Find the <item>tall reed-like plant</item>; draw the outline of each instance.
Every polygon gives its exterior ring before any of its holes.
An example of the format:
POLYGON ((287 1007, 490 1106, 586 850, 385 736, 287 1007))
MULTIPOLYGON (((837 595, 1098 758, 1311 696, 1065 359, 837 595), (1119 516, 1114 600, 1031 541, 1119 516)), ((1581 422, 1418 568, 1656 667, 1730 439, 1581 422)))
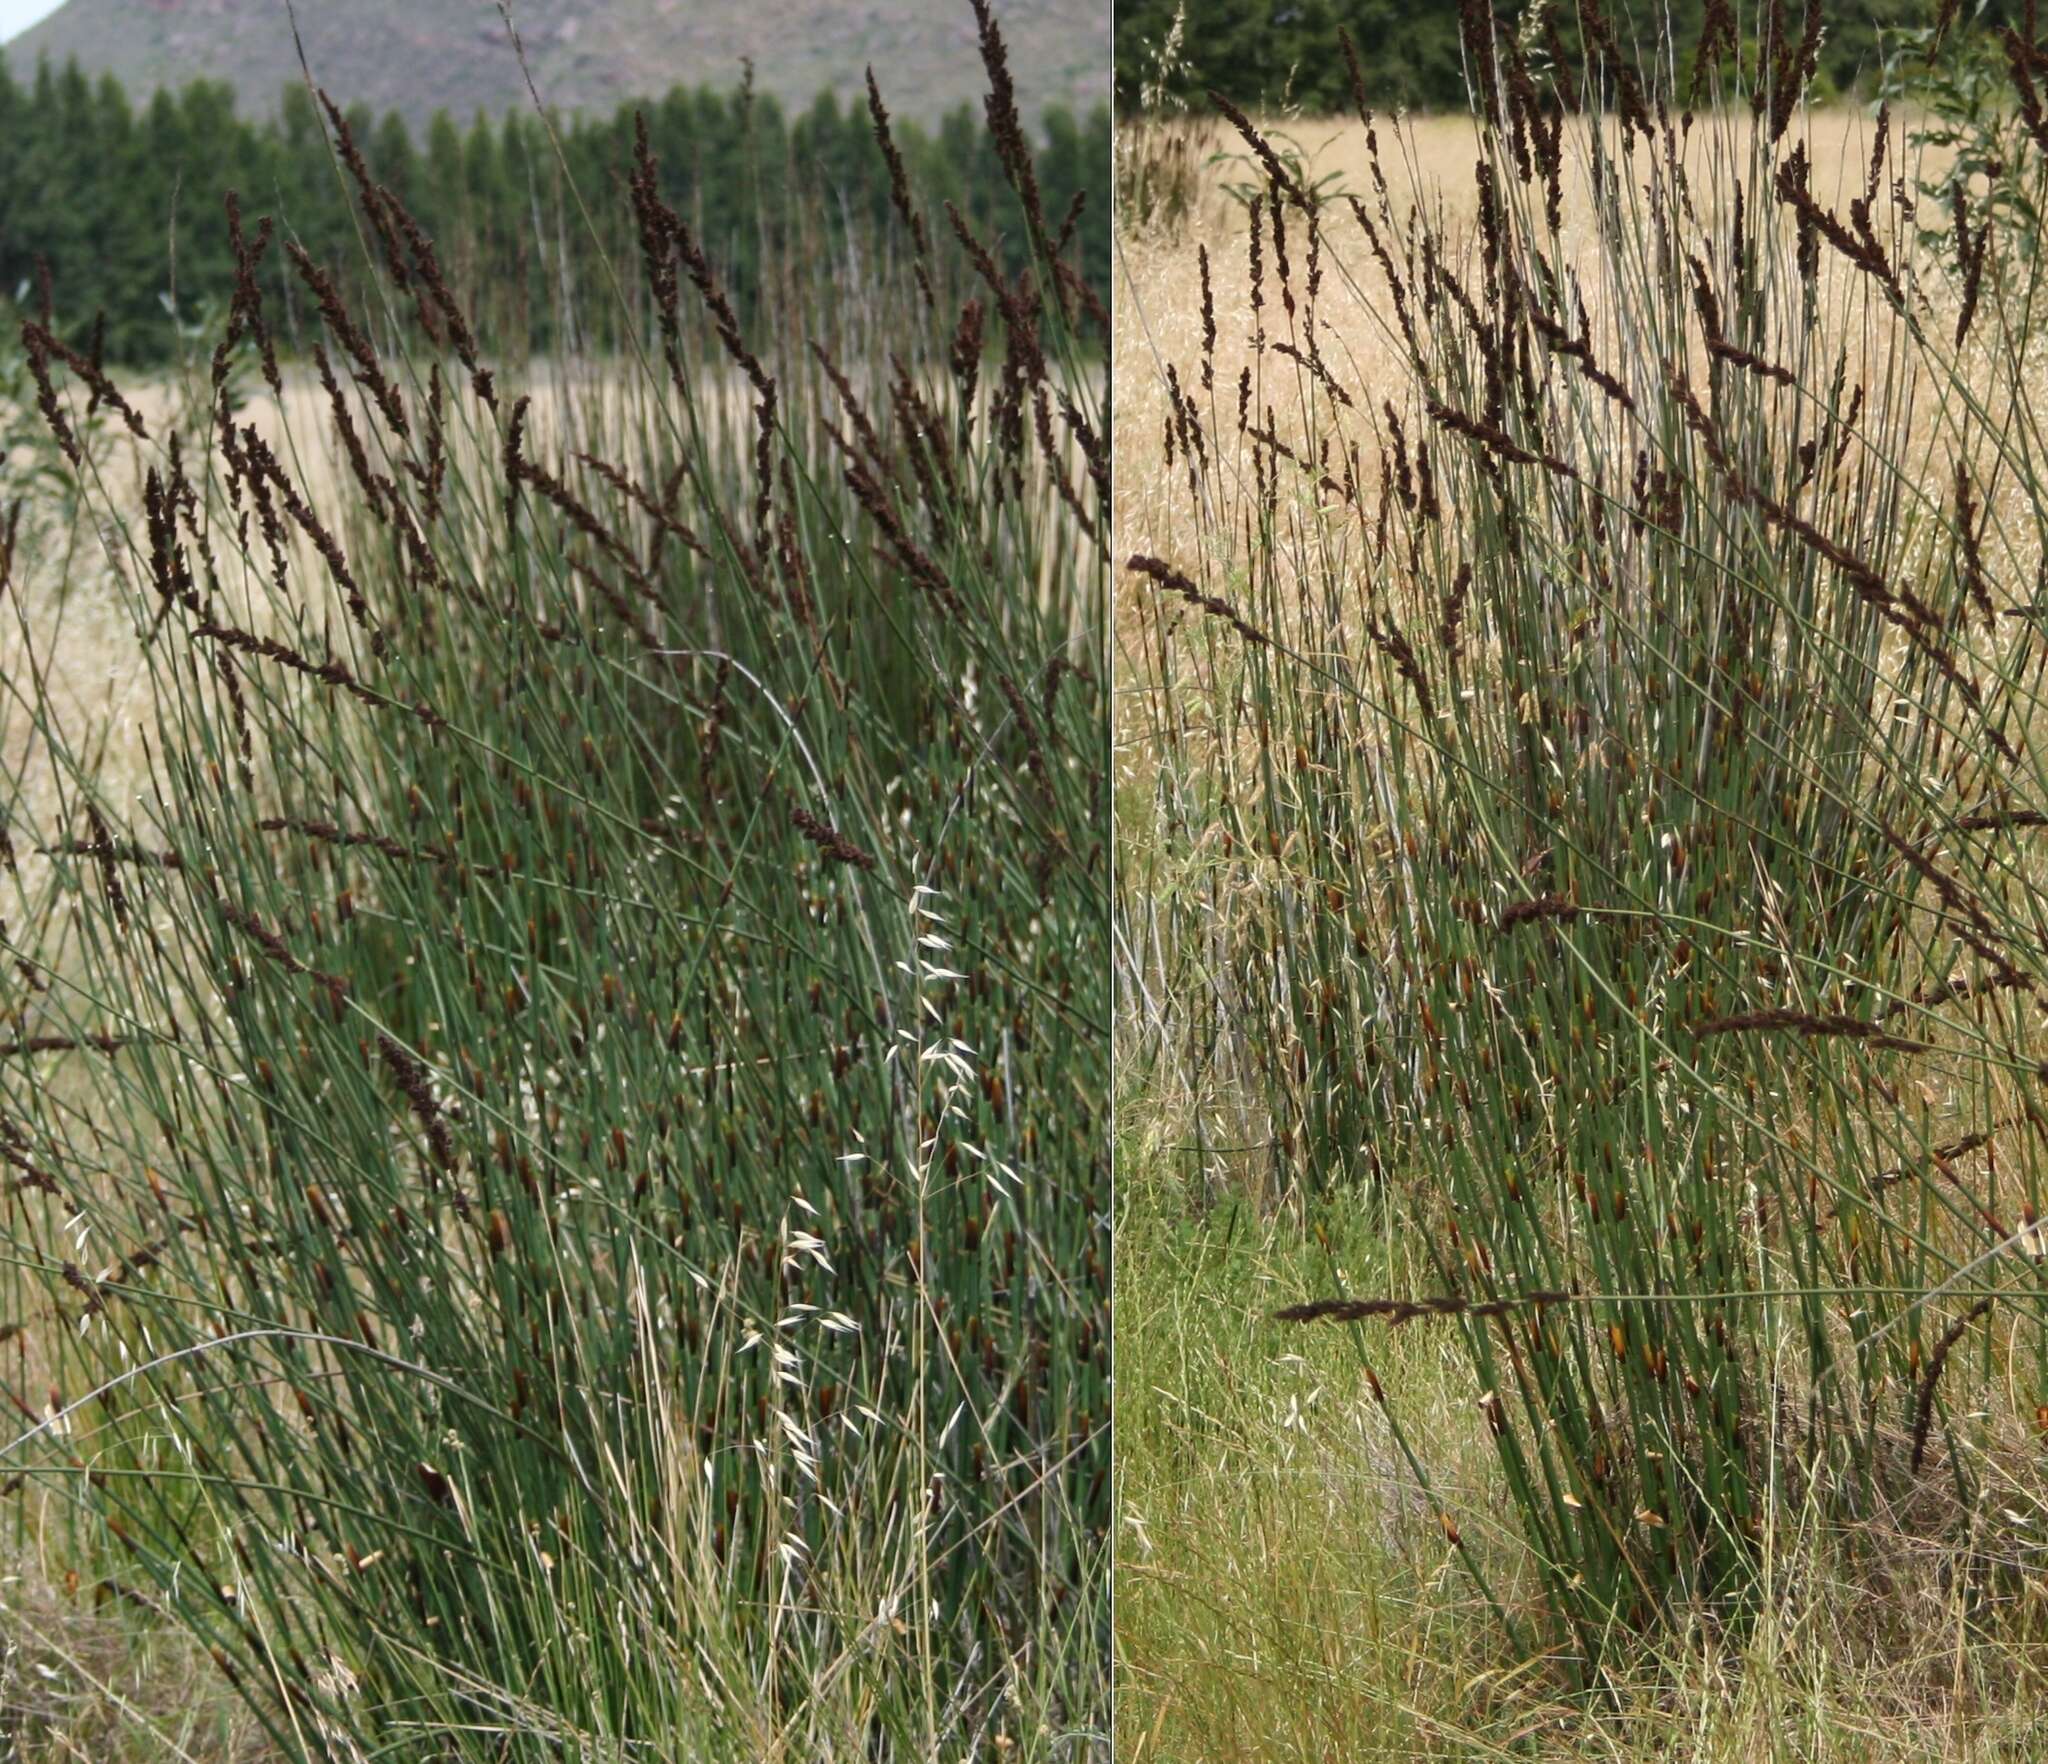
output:
POLYGON ((1007 276, 984 239, 923 209, 872 101, 899 222, 850 260, 789 265, 773 325, 742 326, 710 252, 664 198, 646 143, 621 173, 640 255, 612 269, 648 322, 624 360, 535 363, 524 381, 486 357, 427 237, 339 136, 379 293, 353 308, 287 230, 227 206, 241 277, 196 434, 167 430, 88 361, 32 325, 26 343, 60 442, 91 403, 131 417, 137 488, 73 444, 154 697, 142 774, 111 775, 30 666, 10 678, 8 1016, 0 1056, 9 1270, 0 1370, 22 1437, 0 1442, 0 1487, 60 1496, 43 1547, 86 1586, 190 1628, 289 1755, 320 1758, 1071 1757, 1105 1726, 1107 859, 1103 829, 1102 317, 1039 202, 995 20, 977 4, 993 131, 1035 267, 1007 276), (259 270, 282 252, 303 297, 303 366, 259 270), (268 382, 237 395, 243 351, 268 382))
MULTIPOLYGON (((1174 556, 1132 556, 1126 651, 1147 685, 1125 733, 1146 755, 1130 886, 1131 1033, 1207 1120, 1227 1106, 1260 1124, 1277 1188, 1375 1184, 1421 1274, 1413 1291, 1309 1299, 1281 1314, 1455 1331, 1525 1547, 1506 1562, 1432 1492, 1442 1528, 1515 1632, 1595 1680, 1619 1632, 1692 1608, 1737 1620, 1757 1596, 1774 1519, 1790 1510, 1873 1517, 1956 1555, 1978 1598, 2010 1590, 2026 1550, 1998 1533, 2044 1505, 2038 1455, 2048 1416, 2040 1258, 2044 777, 2038 740, 2044 514, 2032 259, 2009 259, 1965 190, 1932 253, 1885 113, 1839 192, 1813 168, 1800 109, 1821 26, 1777 24, 1744 74, 1733 12, 1710 7, 1690 94, 1630 58, 1594 5, 1579 7, 1585 62, 1545 61, 1479 4, 1466 11, 1476 164, 1464 221, 1426 193, 1364 113, 1375 190, 1338 205, 1304 186, 1251 120, 1222 105, 1267 170, 1249 225, 1252 345, 1235 386, 1210 355, 1173 369, 1166 448, 1182 493, 1174 556)), ((2042 150, 2038 46, 2013 35, 2021 115, 2042 150)), ((1395 1440, 1427 1490, 1429 1452, 1369 1370, 1395 1440)))

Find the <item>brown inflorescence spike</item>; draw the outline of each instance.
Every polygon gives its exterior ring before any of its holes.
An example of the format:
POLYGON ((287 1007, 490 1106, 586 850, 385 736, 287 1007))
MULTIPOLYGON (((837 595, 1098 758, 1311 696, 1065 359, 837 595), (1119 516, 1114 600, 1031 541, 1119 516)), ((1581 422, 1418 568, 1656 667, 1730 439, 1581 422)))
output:
POLYGON ((1135 554, 1127 562, 1126 568, 1132 572, 1146 576, 1164 590, 1177 595, 1207 614, 1228 621, 1246 642, 1264 646, 1269 640, 1263 633, 1251 625, 1226 601, 1219 597, 1204 594, 1197 584, 1159 558, 1135 554))
POLYGON ((880 867, 875 856, 856 845, 835 828, 802 808, 792 809, 791 820, 800 833, 832 861, 871 871, 880 867))
POLYGON ((1950 1353, 1970 1326, 1989 1312, 1992 1302, 1988 1297, 1979 1300, 1943 1332, 1928 1358, 1917 1390, 1912 1435, 1911 1468, 1917 1474, 1922 1464, 1930 1428, 1936 1387, 1950 1353))

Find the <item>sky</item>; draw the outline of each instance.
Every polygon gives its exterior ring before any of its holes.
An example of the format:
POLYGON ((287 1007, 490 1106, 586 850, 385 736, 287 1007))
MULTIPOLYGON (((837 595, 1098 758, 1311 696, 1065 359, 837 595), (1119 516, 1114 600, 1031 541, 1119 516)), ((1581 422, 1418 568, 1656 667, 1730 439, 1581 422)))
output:
POLYGON ((10 39, 57 9, 62 0, 0 0, 0 43, 10 39))

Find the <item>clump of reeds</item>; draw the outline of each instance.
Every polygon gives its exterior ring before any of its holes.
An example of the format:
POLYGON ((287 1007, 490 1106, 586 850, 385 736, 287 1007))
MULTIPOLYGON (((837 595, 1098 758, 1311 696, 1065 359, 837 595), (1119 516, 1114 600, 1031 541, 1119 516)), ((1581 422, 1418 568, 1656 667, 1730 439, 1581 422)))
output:
MULTIPOLYGON (((110 778, 45 715, 23 765, 58 769, 64 821, 45 825, 17 774, 4 801, 12 844, 44 857, 0 937, 39 978, 0 1038, 0 1130, 10 1255, 0 1380, 24 1423, 0 1470, 68 1501, 77 1571, 115 1576, 192 1633, 290 1756, 532 1758, 1054 1755, 1061 1733, 1106 1722, 1106 1050, 1101 327, 1037 202, 992 15, 979 11, 996 134, 1037 259, 1019 278, 963 219, 956 251, 892 159, 903 228, 847 262, 784 266, 776 322, 749 329, 645 148, 620 170, 634 204, 645 330, 621 362, 495 364, 418 227, 328 110, 370 239, 369 299, 287 242, 316 334, 294 335, 252 275, 274 227, 228 208, 243 283, 220 350, 259 349, 270 389, 247 408, 224 366, 203 381, 203 436, 146 437, 144 495, 95 492, 155 693, 147 778, 110 778), (318 370, 311 429, 289 397, 306 355, 318 370)), ((121 394, 30 327, 53 427, 121 394)))
POLYGON ((2042 520, 2025 343, 2038 316, 2032 267, 2007 263, 1973 217, 1952 252, 1919 249, 1895 137, 1880 111, 1844 199, 1822 187, 1800 133, 1819 15, 1767 43, 1760 73, 1740 75, 1720 8, 1696 57, 1712 110, 1693 114, 1582 5, 1583 58, 1538 64, 1481 0, 1463 22, 1474 91, 1473 227, 1394 199, 1372 115, 1373 192, 1324 202, 1273 159, 1250 220, 1252 357, 1232 399, 1210 360, 1174 366, 1167 445, 1186 475, 1178 547, 1129 560, 1157 824, 1220 878, 1151 900, 1128 1036, 1201 1081, 1193 1106, 1257 1112, 1277 1189, 1373 1183, 1430 1273, 1423 1295, 1307 1296, 1291 1317, 1440 1322, 1467 1355, 1527 1552, 1489 1555, 1437 1494, 1447 1536, 1518 1634, 1533 1615, 1511 1584, 1540 1590, 1539 1625, 1575 1674, 1595 1679, 1616 1637, 1695 1601, 1736 1617, 1754 1600, 1771 1516, 1812 1500, 1835 1518, 1899 1507, 1975 1575, 1971 1519, 1990 1485, 2040 1500, 2041 1293, 2033 1232, 2042 1202, 2040 757, 2042 520), (1347 379, 1333 309, 1386 338, 1394 384, 1347 379))

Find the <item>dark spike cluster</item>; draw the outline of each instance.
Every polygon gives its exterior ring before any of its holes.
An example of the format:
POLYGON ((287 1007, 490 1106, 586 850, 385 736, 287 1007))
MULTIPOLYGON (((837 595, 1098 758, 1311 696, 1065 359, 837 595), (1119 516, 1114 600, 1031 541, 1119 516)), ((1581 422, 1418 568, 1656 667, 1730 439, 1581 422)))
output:
POLYGON ((318 662, 283 642, 207 618, 193 627, 193 635, 240 653, 259 656, 345 692, 370 706, 399 708, 408 711, 431 728, 446 727, 446 718, 423 701, 406 705, 361 682, 338 660, 318 662))
POLYGON ((1381 1319, 1394 1328, 1418 1319, 1468 1318, 1474 1320, 1493 1320, 1523 1309, 1536 1310, 1578 1302, 1585 1296, 1575 1290, 1538 1290, 1511 1297, 1476 1300, 1457 1295, 1439 1295, 1412 1300, 1386 1298, 1326 1299, 1305 1302, 1280 1309, 1273 1314, 1276 1321, 1303 1323, 1323 1321, 1342 1323, 1381 1319))
POLYGON ((444 1172, 452 1172, 456 1162, 453 1141, 431 1083, 426 1064, 387 1033, 379 1032, 377 1042, 380 1058, 405 1097, 426 1138, 436 1165, 444 1172))
POLYGON ((398 389, 387 377, 370 342, 350 314, 330 276, 296 241, 286 240, 285 251, 318 306, 325 326, 353 363, 354 376, 373 401, 395 435, 410 438, 410 427, 398 389))
POLYGON ((397 860, 440 864, 451 861, 447 853, 427 848, 412 847, 385 834, 345 829, 326 820, 281 816, 261 817, 256 824, 263 831, 296 833, 317 843, 347 848, 369 848, 397 860))
POLYGON ((23 342, 36 384, 40 409, 75 466, 82 462, 76 444, 58 406, 48 372, 49 360, 59 360, 89 388, 95 401, 113 408, 136 437, 146 439, 148 435, 141 416, 94 360, 69 346, 42 324, 29 320, 22 327, 23 342))
POLYGON ((1195 582, 1157 557, 1135 554, 1127 561, 1126 568, 1151 580, 1162 590, 1177 595, 1207 615, 1228 622, 1245 641, 1256 646, 1267 645, 1269 638, 1242 618, 1234 607, 1220 597, 1205 594, 1195 582))
POLYGON ((384 191, 371 172, 346 116, 323 89, 316 94, 332 130, 335 147, 353 182, 362 208, 380 245, 390 278, 401 293, 411 293, 411 282, 394 217, 387 208, 384 191))
POLYGON ((1992 1301, 1988 1297, 1980 1299, 1942 1333, 1928 1358, 1916 1393, 1914 1419, 1911 1435, 1911 1468, 1916 1475, 1921 1470, 1930 1429, 1937 1385, 1953 1349, 1972 1325, 1990 1312, 1992 1301))
POLYGON ((872 128, 888 172, 891 201, 907 231, 913 246, 913 267, 917 284, 928 308, 936 304, 929 272, 929 242, 922 213, 912 201, 907 170, 889 128, 889 118, 871 64, 865 71, 867 98, 872 128))
POLYGON ((1023 218, 1034 252, 1043 263, 1054 264, 1058 261, 1047 232, 1034 158, 1024 131, 1004 39, 989 0, 970 0, 976 21, 978 48, 989 86, 982 100, 989 138, 1021 205, 1023 218))
POLYGON ((833 862, 871 871, 879 869, 879 861, 874 855, 855 844, 835 828, 799 806, 792 810, 791 821, 798 831, 826 857, 833 862))
POLYGON ((1695 1024, 1689 1031, 1696 1040, 1737 1033, 1787 1031, 1809 1038, 1834 1037, 1860 1040, 1874 1048, 1905 1052, 1923 1052, 1929 1050, 1929 1043, 1890 1035, 1879 1024, 1841 1013, 1812 1013, 1782 1006, 1729 1015, 1695 1024))
POLYGON ((235 262, 234 281, 226 328, 215 355, 213 374, 215 393, 218 398, 225 380, 227 359, 236 341, 246 331, 256 342, 265 380, 274 394, 281 396, 283 388, 273 342, 264 314, 259 271, 273 234, 274 222, 268 214, 260 218, 254 238, 245 237, 238 191, 229 190, 225 197, 230 249, 235 262))

